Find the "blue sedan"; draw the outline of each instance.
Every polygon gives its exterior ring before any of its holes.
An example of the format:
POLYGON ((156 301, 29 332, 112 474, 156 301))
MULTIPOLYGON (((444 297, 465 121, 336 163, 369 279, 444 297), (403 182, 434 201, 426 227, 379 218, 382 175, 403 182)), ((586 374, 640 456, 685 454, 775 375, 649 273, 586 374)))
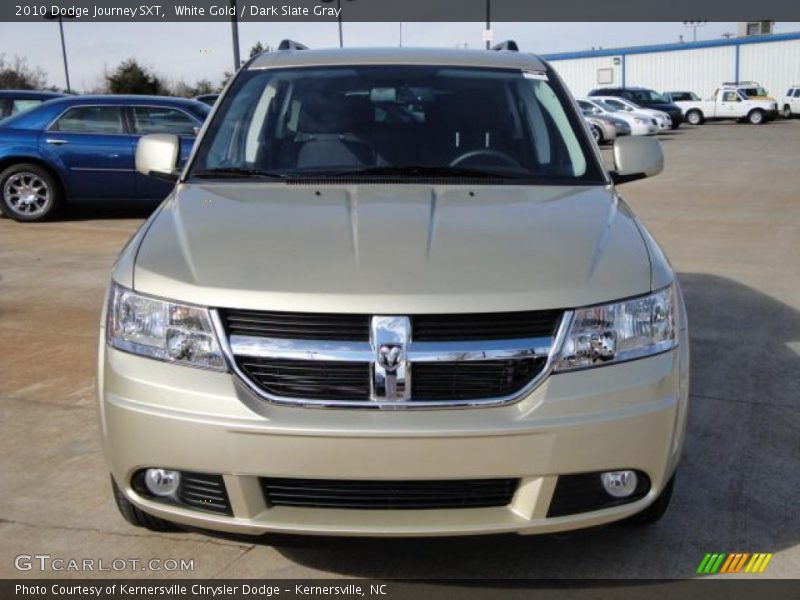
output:
POLYGON ((37 221, 45 219, 70 200, 96 198, 109 199, 124 198, 163 199, 172 189, 173 183, 140 175, 135 170, 135 147, 140 136, 153 133, 168 133, 181 135, 181 161, 187 160, 197 132, 211 109, 201 102, 176 98, 149 96, 102 95, 66 97, 48 101, 32 109, 0 122, 0 190, 2 197, 0 208, 4 214, 18 221, 37 221))

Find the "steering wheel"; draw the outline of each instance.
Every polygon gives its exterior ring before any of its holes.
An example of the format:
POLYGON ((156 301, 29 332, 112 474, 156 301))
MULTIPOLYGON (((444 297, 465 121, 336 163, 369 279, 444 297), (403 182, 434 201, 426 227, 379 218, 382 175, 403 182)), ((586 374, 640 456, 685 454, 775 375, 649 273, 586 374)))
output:
POLYGON ((497 150, 484 148, 486 149, 478 149, 466 152, 453 159, 449 164, 450 167, 455 167, 466 161, 478 156, 484 156, 497 158, 505 162, 511 166, 522 169, 522 167, 517 160, 508 154, 497 150))

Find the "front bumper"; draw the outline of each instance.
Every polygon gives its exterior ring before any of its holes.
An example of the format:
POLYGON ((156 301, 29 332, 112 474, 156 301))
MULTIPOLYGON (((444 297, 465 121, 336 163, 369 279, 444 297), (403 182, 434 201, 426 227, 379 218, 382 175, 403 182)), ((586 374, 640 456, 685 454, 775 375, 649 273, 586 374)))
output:
POLYGON ((272 532, 307 534, 404 536, 516 532, 526 534, 568 530, 608 523, 639 512, 655 500, 674 472, 682 449, 688 401, 688 341, 683 330, 679 348, 668 353, 613 366, 552 375, 523 400, 503 407, 412 411, 387 411, 301 408, 271 405, 253 397, 229 374, 176 366, 120 352, 100 343, 99 362, 100 418, 104 452, 113 477, 128 499, 147 513, 187 525, 230 532, 257 534, 272 532), (509 506, 461 509, 399 510, 358 510, 267 506, 259 481, 262 476, 301 478, 368 480, 439 480, 511 477, 521 480, 509 506), (653 486, 645 497, 629 504, 550 519, 547 514, 559 474, 634 468, 647 474, 653 486), (222 475, 234 516, 160 503, 134 491, 131 480, 137 470, 151 466, 222 475))

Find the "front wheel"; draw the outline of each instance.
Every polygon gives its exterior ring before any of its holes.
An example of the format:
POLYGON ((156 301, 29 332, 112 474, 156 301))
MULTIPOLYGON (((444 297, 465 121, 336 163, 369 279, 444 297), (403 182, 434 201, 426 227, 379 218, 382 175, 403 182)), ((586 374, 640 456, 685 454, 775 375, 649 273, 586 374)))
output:
POLYGON ((111 480, 114 499, 118 509, 123 518, 130 524, 137 527, 143 527, 152 531, 162 532, 175 531, 179 528, 173 523, 146 513, 137 507, 126 498, 112 477, 111 480))
POLYGON ((754 125, 758 125, 763 124, 765 120, 765 116, 762 110, 757 109, 750 112, 747 117, 749 122, 754 125))
POLYGON ((674 474, 658 497, 652 504, 642 511, 622 521, 623 524, 628 525, 639 526, 652 524, 660 520, 666 512, 669 506, 672 497, 675 478, 674 474))
POLYGON ((5 215, 17 221, 24 222, 42 221, 54 214, 61 204, 62 196, 60 187, 54 176, 44 168, 34 163, 18 163, 6 168, 0 175, 0 190, 2 194, 2 203, 0 207, 5 215))
POLYGON ((782 114, 783 118, 787 119, 791 119, 792 115, 791 108, 789 105, 785 105, 782 110, 782 114))
POLYGON ((693 110, 688 112, 686 116, 686 120, 692 125, 698 125, 702 124, 703 120, 703 116, 701 112, 697 110, 693 110))
POLYGON ((594 138, 597 143, 600 144, 604 141, 602 132, 598 126, 594 125, 591 126, 591 131, 594 138))

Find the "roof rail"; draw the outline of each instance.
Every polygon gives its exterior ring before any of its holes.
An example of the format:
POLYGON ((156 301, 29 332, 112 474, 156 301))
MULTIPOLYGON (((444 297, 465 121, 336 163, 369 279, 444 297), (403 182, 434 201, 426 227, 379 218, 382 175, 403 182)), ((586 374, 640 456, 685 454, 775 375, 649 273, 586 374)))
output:
POLYGON ((738 85, 753 85, 760 86, 759 82, 753 81, 739 81, 737 82, 724 82, 723 85, 737 86, 738 85))
POLYGON ((490 49, 493 51, 505 51, 518 52, 519 48, 517 44, 514 40, 506 40, 491 47, 490 49))
POLYGON ((279 43, 278 48, 279 51, 296 50, 307 50, 308 47, 300 43, 293 40, 288 39, 284 39, 279 43))

